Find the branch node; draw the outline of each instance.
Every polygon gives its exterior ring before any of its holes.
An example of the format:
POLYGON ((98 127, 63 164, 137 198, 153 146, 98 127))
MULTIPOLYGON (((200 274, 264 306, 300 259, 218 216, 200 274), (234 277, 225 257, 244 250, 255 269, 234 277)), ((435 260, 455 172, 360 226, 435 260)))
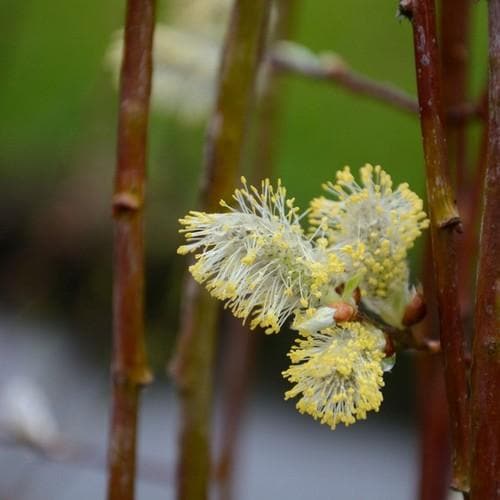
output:
POLYGON ((399 19, 404 18, 405 18, 411 22, 413 18, 413 0, 401 0, 399 3, 397 16, 399 19))
POLYGON ((129 191, 123 191, 117 193, 113 195, 112 201, 113 213, 117 214, 125 212, 136 212, 141 208, 143 204, 140 199, 137 195, 129 191))
POLYGON ((153 380, 153 376, 151 372, 148 368, 144 367, 138 367, 130 371, 125 371, 122 369, 117 368, 113 369, 112 374, 112 379, 113 383, 117 385, 130 386, 137 386, 142 387, 150 384, 153 380))
POLYGON ((439 222, 439 226, 438 224, 439 229, 453 229, 457 232, 461 234, 463 233, 463 225, 460 216, 454 216, 452 217, 447 219, 439 222))

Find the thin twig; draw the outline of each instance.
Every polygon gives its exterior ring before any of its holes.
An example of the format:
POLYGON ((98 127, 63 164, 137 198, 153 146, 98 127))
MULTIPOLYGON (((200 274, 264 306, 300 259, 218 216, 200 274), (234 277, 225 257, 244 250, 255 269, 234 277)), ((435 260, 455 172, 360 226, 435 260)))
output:
POLYGON ((483 212, 481 228, 475 316, 475 331, 473 344, 471 412, 472 430, 471 500, 496 500, 500 499, 500 361, 500 269, 498 264, 500 256, 500 0, 489 0, 489 135, 486 172, 484 186, 483 212))
POLYGON ((465 341, 460 314, 457 279, 457 264, 456 233, 460 226, 460 221, 454 200, 454 196, 447 174, 446 148, 441 101, 440 70, 436 28, 435 9, 433 0, 401 0, 400 5, 401 13, 411 19, 413 28, 417 84, 420 108, 420 116, 426 169, 427 191, 430 211, 432 251, 439 314, 440 334, 443 353, 447 394, 451 423, 451 435, 453 447, 453 486, 462 491, 468 491, 468 471, 469 433, 467 371, 465 356, 465 341))
POLYGON ((320 58, 305 49, 294 44, 280 45, 273 53, 271 61, 275 69, 281 72, 295 74, 317 80, 331 82, 354 93, 379 100, 396 108, 414 114, 418 114, 418 102, 413 96, 389 83, 376 81, 354 71, 347 64, 340 56, 332 54, 325 55, 320 58))
MULTIPOLYGON (((381 82, 355 71, 348 64, 341 56, 333 53, 325 53, 318 56, 304 47, 294 43, 286 42, 280 42, 270 57, 273 68, 278 72, 305 77, 314 80, 326 82, 344 89, 354 94, 364 96, 382 102, 402 111, 415 115, 419 112, 418 102, 415 97, 389 82, 381 82)), ((482 119, 484 113, 479 103, 468 102, 448 108, 447 119, 452 123, 463 124, 472 119, 482 119)))
POLYGON ((114 233, 113 330, 113 358, 112 362, 113 396, 108 456, 109 463, 108 500, 133 500, 135 492, 136 449, 139 390, 152 379, 147 363, 144 338, 144 230, 143 211, 146 168, 147 132, 152 70, 152 46, 155 4, 155 0, 128 0, 127 5, 124 52, 120 83, 120 102, 118 132, 118 153, 113 201, 114 233))
MULTIPOLYGON (((252 98, 264 32, 270 8, 270 0, 236 0, 232 9, 229 28, 225 38, 221 65, 219 71, 218 92, 214 111, 208 128, 203 171, 204 176, 201 193, 201 207, 207 211, 217 211, 221 197, 229 199, 235 183, 242 152, 249 106, 252 98)), ((203 500, 207 498, 210 475, 210 434, 212 395, 213 361, 218 307, 213 299, 188 277, 184 291, 181 327, 176 354, 171 366, 171 371, 179 392, 181 411, 181 423, 177 475, 177 499, 182 500, 203 500)))
POLYGON ((371 323, 384 332, 386 339, 386 346, 385 350, 386 356, 390 356, 396 352, 407 350, 421 351, 430 354, 439 354, 441 350, 440 342, 429 337, 424 337, 419 335, 415 327, 399 329, 385 323, 367 309, 362 306, 356 316, 358 320, 366 320, 371 323))
POLYGON ((409 350, 430 354, 441 354, 441 345, 439 341, 426 337, 422 337, 415 332, 415 327, 411 328, 412 329, 400 330, 394 329, 386 325, 384 326, 378 325, 386 335, 387 343, 385 352, 388 357, 398 351, 409 350))

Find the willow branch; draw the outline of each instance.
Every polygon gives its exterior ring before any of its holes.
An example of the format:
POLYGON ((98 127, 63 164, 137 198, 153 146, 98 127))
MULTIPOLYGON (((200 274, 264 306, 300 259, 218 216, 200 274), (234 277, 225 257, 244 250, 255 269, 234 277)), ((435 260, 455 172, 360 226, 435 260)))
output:
POLYGON ((387 324, 362 305, 355 316, 359 320, 365 320, 371 323, 384 332, 386 340, 385 352, 386 356, 391 356, 396 352, 407 350, 421 351, 430 354, 437 354, 441 352, 441 347, 440 342, 429 337, 424 337, 418 334, 415 324, 421 321, 420 317, 411 327, 407 327, 403 329, 399 329, 387 324))
POLYGON ((418 356, 416 360, 417 372, 417 384, 418 390, 417 399, 419 411, 420 453, 420 474, 418 500, 444 500, 448 498, 449 488, 450 453, 449 446, 449 420, 446 402, 446 396, 441 359, 423 354, 418 356))
POLYGON ((327 54, 320 58, 304 48, 294 44, 278 45, 270 60, 277 71, 298 75, 317 80, 333 83, 353 93, 378 100, 403 111, 414 114, 418 113, 418 104, 416 99, 411 95, 389 83, 378 82, 354 71, 341 57, 335 54, 327 54))
MULTIPOLYGON (((484 183, 485 174, 487 162, 488 144, 489 131, 488 130, 488 120, 485 120, 482 131, 479 148, 470 188, 470 204, 471 208, 469 216, 470 218, 470 225, 478 224, 481 216, 481 202, 482 190, 484 183)), ((482 94, 479 101, 478 108, 480 108, 483 115, 488 115, 488 87, 482 94)))
POLYGON ((472 392, 471 401, 472 425, 471 500, 500 499, 500 312, 500 269, 498 264, 500 259, 500 0, 489 0, 489 132, 486 173, 484 185, 484 198, 480 240, 479 261, 475 315, 475 331, 473 345, 472 370, 472 392))
POLYGON ((112 411, 108 455, 108 500, 130 500, 134 499, 139 391, 151 378, 147 363, 144 336, 144 222, 143 213, 146 166, 147 132, 152 70, 152 46, 155 4, 154 0, 128 0, 125 29, 124 53, 120 81, 120 102, 118 128, 118 145, 114 195, 113 200, 114 234, 113 287, 113 308, 112 411))
MULTIPOLYGON (((229 28, 225 39, 221 64, 219 69, 218 90, 215 107, 207 132, 200 203, 203 209, 210 212, 217 211, 221 197, 229 199, 235 183, 241 157, 249 107, 253 93, 263 36, 269 13, 269 0, 236 0, 232 10, 229 28)), ((178 389, 181 409, 181 423, 177 472, 177 499, 182 500, 202 500, 207 498, 210 474, 210 433, 213 384, 212 379, 214 350, 218 309, 214 300, 189 277, 184 290, 180 333, 176 354, 171 366, 171 371, 178 389)))
MULTIPOLYGON (((255 365, 255 359, 259 335, 250 333, 247 326, 242 325, 240 320, 231 317, 227 318, 228 332, 223 380, 224 392, 221 423, 221 443, 220 452, 215 472, 219 484, 221 500, 229 500, 233 498, 233 481, 237 457, 238 439, 247 401, 248 392, 251 385, 251 378, 255 365)), ((257 186, 261 180, 272 176, 279 125, 279 110, 281 102, 279 75, 268 66, 264 66, 266 72, 257 105, 256 128, 256 135, 251 165, 250 178, 257 186)), ((266 47, 262 55, 264 62, 270 48, 276 40, 288 38, 291 30, 295 0, 278 0, 278 18, 274 29, 269 30, 266 42, 266 47)))
MULTIPOLYGON (((465 270, 460 291, 460 300, 462 317, 465 324, 471 324, 471 319, 473 307, 473 297, 471 291, 475 289, 476 269, 479 241, 479 227, 481 216, 481 200, 486 168, 488 144, 488 125, 487 121, 483 124, 477 156, 473 173, 469 182, 465 183, 468 187, 463 186, 462 195, 459 199, 462 207, 464 230, 464 238, 460 248, 460 259, 459 268, 465 270)), ((487 110, 488 91, 486 90, 481 98, 483 109, 487 110)))
MULTIPOLYGON (((270 57, 271 64, 275 71, 287 74, 296 75, 313 80, 322 81, 344 89, 356 95, 360 95, 387 104, 392 107, 417 116, 419 111, 417 99, 408 93, 389 82, 381 82, 355 71, 338 54, 328 53, 317 55, 300 45, 289 42, 279 42, 270 57)), ((473 119, 483 119, 484 113, 480 103, 467 102, 451 107, 447 111, 447 119, 452 123, 463 124, 473 119)))
MULTIPOLYGON (((252 162, 252 171, 251 176, 254 182, 258 183, 263 179, 271 176, 273 169, 279 130, 279 117, 282 98, 280 90, 281 75, 273 70, 272 64, 265 64, 266 78, 263 90, 260 96, 257 111, 257 135, 255 147, 255 157, 252 162)), ((269 62, 269 54, 273 54, 273 48, 278 40, 286 40, 290 37, 294 20, 297 0, 277 0, 278 12, 278 19, 268 42, 268 47, 263 57, 269 62)))
MULTIPOLYGON (((440 19, 443 95, 443 100, 445 112, 466 104, 468 95, 469 43, 471 0, 441 0, 440 19)), ((467 138, 467 121, 453 120, 447 114, 445 127, 448 158, 451 171, 450 175, 454 178, 458 196, 458 205, 463 216, 464 234, 463 241, 459 248, 459 268, 464 270, 459 289, 461 311, 463 320, 470 317, 472 303, 470 291, 473 287, 471 281, 474 267, 475 255, 473 244, 476 240, 475 223, 478 219, 471 217, 473 211, 478 212, 469 201, 469 194, 471 190, 468 185, 471 179, 467 175, 467 153, 468 149, 467 138)))
POLYGON ((399 330, 388 325, 379 323, 371 318, 371 322, 384 332, 386 340, 385 354, 388 358, 397 352, 409 350, 429 354, 441 354, 441 345, 439 341, 426 337, 421 337, 417 332, 415 327, 410 328, 403 330, 399 330))
POLYGON ((458 294, 457 275, 458 268, 457 264, 456 231, 460 226, 460 221, 454 200, 454 196, 447 174, 446 144, 442 117, 439 54, 438 52, 434 1, 430 0, 402 0, 400 4, 401 13, 412 20, 420 116, 426 171, 427 192, 430 210, 432 250, 439 316, 440 335, 444 361, 447 396, 451 421, 451 434, 453 449, 453 486, 463 491, 468 490, 468 457, 469 447, 468 432, 469 424, 467 391, 467 370, 465 358, 465 340, 461 322, 458 294))
MULTIPOLYGON (((449 418, 447 405, 442 361, 440 357, 421 355, 416 358, 417 405, 418 411, 420 451, 420 475, 418 496, 419 500, 444 500, 448 497, 450 461, 449 428, 449 418)), ((432 267, 432 259, 430 238, 427 234, 423 259, 423 286, 426 296, 430 298, 426 316, 421 324, 417 325, 417 337, 431 339, 436 337, 438 332, 437 317, 437 306, 435 298, 435 285, 432 267)))
POLYGON ((443 102, 446 115, 446 135, 449 161, 453 164, 459 191, 462 190, 465 176, 467 153, 466 128, 467 122, 454 120, 449 116, 449 111, 465 105, 467 100, 469 49, 469 40, 471 0, 441 0, 441 44, 442 64, 443 102))

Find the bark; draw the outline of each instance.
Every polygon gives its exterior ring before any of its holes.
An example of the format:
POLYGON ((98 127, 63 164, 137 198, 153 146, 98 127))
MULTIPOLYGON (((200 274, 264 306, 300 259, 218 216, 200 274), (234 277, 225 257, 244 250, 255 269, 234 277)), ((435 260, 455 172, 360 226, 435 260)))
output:
POLYGON ((465 339, 461 321, 458 292, 457 234, 461 227, 453 192, 448 176, 447 153, 441 99, 440 67, 436 28, 435 6, 433 0, 402 0, 400 4, 401 13, 411 20, 413 28, 416 72, 422 136, 426 169, 426 181, 431 223, 431 233, 433 264, 436 283, 441 345, 444 363, 446 388, 451 424, 453 478, 452 485, 463 492, 468 490, 469 435, 468 394, 467 369, 465 357, 465 339))
POLYGON ((112 411, 108 455, 108 500, 133 500, 135 493, 136 453, 139 394, 141 387, 152 379, 147 363, 144 336, 144 220, 143 213, 146 172, 147 135, 152 69, 152 47, 155 6, 154 0, 128 0, 127 5, 123 62, 121 71, 117 161, 113 202, 114 234, 113 289, 113 308, 112 411))
POLYGON ((483 210, 480 239, 479 262, 475 311, 475 330, 473 344, 472 373, 472 395, 471 399, 472 423, 471 500, 491 500, 500 499, 500 307, 500 273, 499 269, 500 245, 500 0, 489 0, 489 131, 487 159, 483 196, 483 210))

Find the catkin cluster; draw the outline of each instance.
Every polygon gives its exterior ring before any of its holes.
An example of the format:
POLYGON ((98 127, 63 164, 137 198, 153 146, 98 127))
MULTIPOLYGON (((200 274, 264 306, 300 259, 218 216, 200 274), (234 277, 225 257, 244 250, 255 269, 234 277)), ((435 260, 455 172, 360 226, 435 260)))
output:
POLYGON ((193 253, 195 261, 189 269, 194 278, 244 322, 248 320, 251 328, 262 327, 267 334, 279 332, 289 317, 293 317, 292 327, 299 335, 289 354, 291 365, 282 375, 294 386, 284 394, 286 398, 298 396, 297 409, 334 428, 339 422, 347 425, 366 417, 367 412, 378 410, 382 401, 385 336, 368 318, 370 314, 393 328, 402 328, 405 309, 417 292, 410 286, 407 253, 428 223, 420 198, 404 183, 393 189, 391 177, 379 167, 368 164, 361 168, 359 184, 348 167, 336 173, 336 182, 328 182, 323 186, 329 197, 315 198, 302 214, 279 180, 275 187, 266 179, 259 190, 242 180, 242 187, 234 192, 232 205, 222 201, 223 213, 191 212, 180 220, 186 241, 177 251, 181 254, 193 253), (308 220, 309 228, 303 228, 302 220, 308 220), (369 314, 359 314, 360 308, 369 314))

